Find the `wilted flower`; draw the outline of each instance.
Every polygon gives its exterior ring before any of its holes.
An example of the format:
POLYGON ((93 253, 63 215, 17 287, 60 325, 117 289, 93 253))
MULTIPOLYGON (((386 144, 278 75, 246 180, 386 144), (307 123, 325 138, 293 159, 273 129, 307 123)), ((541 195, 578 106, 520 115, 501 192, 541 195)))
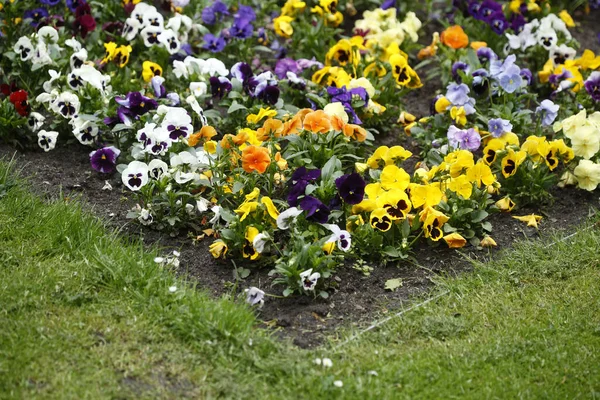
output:
POLYGON ((296 219, 296 217, 304 211, 294 207, 290 207, 290 208, 280 213, 276 221, 277 227, 282 230, 287 230, 296 219))

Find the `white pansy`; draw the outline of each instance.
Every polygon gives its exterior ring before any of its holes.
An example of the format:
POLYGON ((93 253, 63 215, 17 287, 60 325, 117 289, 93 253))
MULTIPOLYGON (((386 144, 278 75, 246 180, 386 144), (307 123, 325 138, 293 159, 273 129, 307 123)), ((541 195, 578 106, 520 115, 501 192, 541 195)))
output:
POLYGON ((53 61, 49 54, 47 45, 43 42, 39 42, 35 49, 33 52, 33 57, 31 58, 32 64, 40 66, 49 65, 53 63, 53 61))
POLYGON ((81 44, 78 40, 73 37, 74 38, 72 38, 65 40, 65 45, 69 46, 74 52, 77 52, 81 50, 82 49, 82 45, 81 44))
POLYGON ((86 49, 81 49, 71 55, 70 59, 70 63, 71 69, 74 69, 81 68, 86 61, 87 61, 88 53, 86 49))
POLYGON ((192 94, 185 98, 187 104, 191 106, 192 109, 200 118, 202 125, 203 126, 207 125, 207 120, 205 116, 202 108, 198 102, 197 98, 192 94))
POLYGON ((317 272, 313 273, 312 268, 300 273, 300 283, 305 291, 314 291, 315 288, 318 280, 321 276, 321 274, 317 272))
POLYGON ((99 132, 98 126, 96 122, 90 119, 86 119, 81 117, 72 119, 70 122, 73 127, 73 132, 74 136, 78 139, 81 144, 85 145, 89 145, 93 144, 99 132))
POLYGON ((25 61, 29 60, 33 57, 34 53, 34 47, 30 39, 25 36, 21 36, 18 40, 13 47, 14 52, 18 54, 21 60, 21 61, 25 61))
POLYGON ((52 131, 40 130, 38 133, 38 145, 47 152, 55 148, 56 142, 57 142, 58 132, 52 131))
POLYGON ((150 177, 157 180, 161 178, 168 170, 168 166, 167 163, 159 159, 153 159, 148 163, 149 175, 150 177))
POLYGON ((270 238, 268 234, 262 233, 258 233, 253 240, 253 246, 254 248, 257 252, 262 254, 264 252, 266 244, 269 242, 270 238))
POLYGON ((61 92, 58 96, 51 104, 51 109, 55 112, 61 115, 66 118, 71 118, 76 117, 79 111, 80 106, 80 102, 78 96, 73 93, 69 92, 61 92))
POLYGON ((214 224, 218 222, 220 220, 222 208, 219 206, 213 206, 211 209, 211 210, 214 214, 214 215, 209 221, 210 224, 214 224))
POLYGON ((211 204, 209 200, 202 197, 201 197, 196 201, 197 203, 197 209, 200 213, 204 213, 205 212, 209 209, 209 205, 211 204))
POLYGON ((145 47, 151 47, 159 44, 159 37, 163 30, 161 27, 150 26, 146 26, 140 33, 144 41, 145 47))
POLYGON ((143 2, 139 2, 141 3, 136 4, 131 14, 131 17, 137 20, 140 24, 144 24, 145 20, 144 21, 144 16, 145 14, 149 14, 156 13, 157 11, 156 7, 155 7, 143 2))
POLYGON ((159 41, 167 50, 171 54, 176 54, 180 49, 180 43, 174 31, 169 29, 163 31, 159 37, 159 41))
POLYGON ((343 251, 346 252, 351 249, 351 237, 350 233, 346 230, 341 230, 337 225, 333 224, 323 224, 323 226, 330 230, 333 234, 327 239, 326 243, 336 242, 338 247, 343 251))
POLYGON ((28 125, 30 129, 34 132, 40 129, 43 125, 45 120, 44 116, 36 112, 32 112, 29 116, 28 121, 28 125))
MULTIPOLYGON (((142 28, 142 23, 135 18, 130 17, 125 20, 122 32, 124 39, 128 41, 132 41, 137 36, 139 32, 142 28)), ((138 3, 141 4, 143 3, 138 3)))
POLYGON ((149 226, 148 225, 152 224, 153 220, 153 216, 152 215, 148 209, 142 208, 138 217, 138 221, 143 225, 149 226))
POLYGON ((204 82, 192 82, 188 85, 190 90, 194 96, 199 97, 205 95, 207 92, 207 84, 204 82))
POLYGON ((142 187, 147 184, 148 180, 148 165, 143 162, 137 161, 131 161, 121 175, 122 181, 124 185, 133 191, 138 191, 142 187))
POLYGON ((143 13, 143 25, 146 27, 153 26, 151 27, 161 28, 162 30, 164 22, 164 18, 161 13, 159 13, 155 8, 154 10, 150 9, 143 13))
POLYGON ((291 207, 284 211, 279 214, 276 221, 277 227, 282 230, 287 230, 296 219, 296 217, 302 213, 303 211, 295 207, 291 207))
POLYGON ((246 297, 246 302, 252 306, 257 305, 261 308, 264 303, 264 300, 265 292, 255 287, 250 287, 249 289, 245 289, 246 297))
POLYGON ((50 80, 43 82, 43 87, 44 91, 48 92, 48 93, 52 91, 53 82, 60 78, 61 74, 62 73, 55 71, 57 70, 50 69, 48 72, 50 76, 50 80))
POLYGON ((46 43, 47 44, 54 44, 58 42, 59 36, 57 31, 53 27, 46 25, 39 29, 37 33, 38 42, 42 41, 46 43))
POLYGON ((187 79, 189 76, 188 68, 184 62, 178 60, 174 60, 173 63, 173 74, 179 79, 182 77, 187 79))

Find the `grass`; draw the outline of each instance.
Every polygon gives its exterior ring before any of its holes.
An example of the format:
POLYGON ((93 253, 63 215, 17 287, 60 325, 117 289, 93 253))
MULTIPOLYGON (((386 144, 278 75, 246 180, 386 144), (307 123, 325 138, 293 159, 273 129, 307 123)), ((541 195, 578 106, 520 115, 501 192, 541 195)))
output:
POLYGON ((549 247, 555 236, 541 242, 522 242, 489 264, 476 264, 473 273, 441 280, 436 291, 449 293, 339 347, 334 347, 354 332, 345 331, 318 350, 304 351, 276 340, 257 327, 255 314, 234 296, 213 300, 190 283, 152 261, 156 254, 143 249, 140 243, 126 242, 76 205, 57 202, 48 205, 29 193, 4 163, 0 165, 0 398, 339 398, 600 398, 600 254, 600 232, 593 228, 549 247), (331 357, 333 368, 322 368, 313 363, 315 357, 331 357), (344 382, 341 388, 332 383, 337 380, 344 382), (169 291, 170 286, 178 286, 175 294, 169 291))

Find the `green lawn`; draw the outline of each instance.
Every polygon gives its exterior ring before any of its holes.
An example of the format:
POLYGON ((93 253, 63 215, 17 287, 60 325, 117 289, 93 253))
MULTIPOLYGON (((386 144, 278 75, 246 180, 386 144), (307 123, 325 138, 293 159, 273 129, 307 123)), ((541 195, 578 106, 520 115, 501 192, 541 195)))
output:
POLYGON ((337 348, 334 347, 354 332, 345 331, 329 344, 312 351, 300 350, 272 338, 257 326, 254 313, 237 298, 212 299, 152 261, 157 254, 145 252, 139 243, 126 243, 74 204, 46 204, 28 192, 20 181, 14 182, 4 163, 0 168, 0 398, 224 398, 445 398, 600 398, 600 231, 588 229, 569 239, 547 247, 557 237, 550 237, 544 242, 522 242, 490 264, 477 264, 473 273, 442 280, 433 293, 449 293, 337 348), (313 364, 316 357, 331 357, 334 367, 326 368, 313 364))

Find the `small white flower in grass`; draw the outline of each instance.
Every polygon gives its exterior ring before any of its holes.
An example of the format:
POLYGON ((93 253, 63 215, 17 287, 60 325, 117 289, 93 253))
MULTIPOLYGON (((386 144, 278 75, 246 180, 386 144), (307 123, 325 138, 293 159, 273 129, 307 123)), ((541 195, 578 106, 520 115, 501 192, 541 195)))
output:
POLYGON ((321 358, 316 358, 312 361, 317 365, 321 365, 322 363, 322 362, 321 358))
POLYGON ((264 252, 266 244, 269 242, 270 238, 268 234, 264 233, 258 233, 253 240, 253 246, 254 248, 257 252, 262 254, 264 252))
POLYGON ((373 370, 369 370, 371 371, 368 371, 368 375, 374 376, 378 376, 378 375, 377 371, 373 370))
POLYGON ((341 380, 337 380, 333 382, 334 386, 338 387, 339 388, 343 387, 343 382, 341 380))
POLYGON ((312 268, 305 271, 300 274, 300 283, 304 289, 304 290, 309 291, 314 291, 315 288, 318 280, 321 276, 321 274, 317 272, 313 273, 312 268))
POLYGON ((333 365, 333 363, 331 359, 327 358, 323 358, 322 363, 323 367, 327 368, 331 368, 333 365))
POLYGON ((58 132, 52 131, 40 130, 38 133, 38 142, 39 146, 47 152, 55 148, 56 142, 57 142, 58 132))
POLYGON ((351 236, 349 232, 345 230, 341 230, 337 225, 333 224, 323 224, 323 226, 330 230, 333 234, 325 243, 337 242, 338 248, 345 252, 349 251, 351 246, 351 236))
POLYGON ((160 264, 164 263, 165 259, 162 257, 155 257, 154 260, 155 263, 160 264))
POLYGON ((265 292, 255 287, 250 287, 249 289, 245 289, 246 297, 246 302, 252 306, 257 305, 261 308, 264 303, 264 298, 265 292))
POLYGON ((295 207, 291 207, 281 213, 277 218, 276 223, 278 228, 282 230, 287 230, 296 219, 298 215, 300 215, 303 211, 295 207))
POLYGON ((124 185, 133 191, 138 191, 142 187, 147 184, 148 180, 148 167, 145 163, 138 161, 132 161, 122 173, 122 181, 124 185))
POLYGON ((172 293, 176 292, 177 290, 177 286, 170 286, 169 288, 169 292, 172 293))

